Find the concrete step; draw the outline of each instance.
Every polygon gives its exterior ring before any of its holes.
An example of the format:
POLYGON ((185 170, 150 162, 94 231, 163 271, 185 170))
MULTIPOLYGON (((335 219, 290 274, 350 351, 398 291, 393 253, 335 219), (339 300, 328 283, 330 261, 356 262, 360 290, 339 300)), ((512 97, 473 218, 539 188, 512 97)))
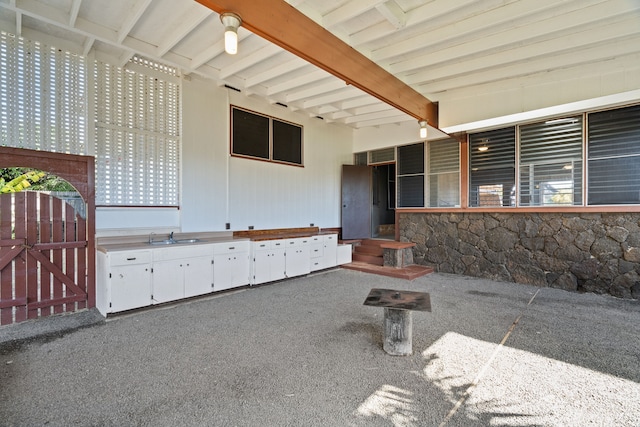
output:
POLYGON ((357 261, 362 263, 366 263, 374 265, 382 266, 384 263, 383 257, 379 256, 375 256, 363 254, 355 252, 354 252, 352 256, 352 261, 357 261))

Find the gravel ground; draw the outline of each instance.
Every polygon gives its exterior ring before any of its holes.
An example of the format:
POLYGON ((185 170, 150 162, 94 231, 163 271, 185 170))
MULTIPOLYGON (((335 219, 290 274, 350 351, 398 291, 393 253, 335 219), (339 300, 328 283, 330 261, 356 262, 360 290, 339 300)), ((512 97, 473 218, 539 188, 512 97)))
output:
POLYGON ((36 330, 40 338, 15 341, 15 326, 0 329, 6 345, 0 347, 0 426, 468 426, 491 425, 526 426, 640 426, 640 302, 436 273, 411 282, 340 269, 304 277, 113 317, 102 323, 91 316, 84 328, 45 334, 33 323, 19 328, 36 330), (413 356, 389 356, 382 349, 383 310, 361 304, 372 287, 430 292, 432 313, 413 312, 413 356))

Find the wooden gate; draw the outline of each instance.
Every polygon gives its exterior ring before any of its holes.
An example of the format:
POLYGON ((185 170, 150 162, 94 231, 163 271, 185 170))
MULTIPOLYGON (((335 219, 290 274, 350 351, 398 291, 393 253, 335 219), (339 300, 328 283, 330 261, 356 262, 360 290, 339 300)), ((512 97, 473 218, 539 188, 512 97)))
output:
POLYGON ((0 195, 0 325, 10 324, 58 313, 75 311, 87 307, 87 256, 86 221, 77 214, 71 206, 62 200, 44 193, 29 192, 0 195))
POLYGON ((60 199, 44 193, 30 191, 0 195, 0 326, 59 313, 71 312, 95 306, 95 213, 94 190, 94 161, 91 157, 0 147, 0 167, 16 166, 48 171, 70 182, 77 190, 85 202, 86 219, 77 213, 71 205, 60 199))

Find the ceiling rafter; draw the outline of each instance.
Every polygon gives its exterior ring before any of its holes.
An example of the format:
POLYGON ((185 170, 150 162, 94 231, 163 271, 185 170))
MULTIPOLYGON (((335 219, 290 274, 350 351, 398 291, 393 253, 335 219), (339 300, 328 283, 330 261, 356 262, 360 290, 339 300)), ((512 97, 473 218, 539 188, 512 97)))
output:
POLYGON ((390 0, 376 6, 376 8, 381 15, 397 30, 405 26, 407 18, 406 14, 394 0, 390 0))
POLYGON ((158 46, 157 55, 161 57, 165 54, 191 32, 207 18, 211 16, 211 12, 198 7, 192 7, 188 12, 179 19, 180 25, 176 26, 173 30, 168 32, 158 46))
POLYGON ((285 74, 299 69, 309 65, 308 63, 300 58, 296 57, 292 57, 292 58, 276 66, 257 74, 255 74, 245 80, 245 87, 249 88, 250 87, 266 82, 285 74))
POLYGON ((81 4, 82 4, 82 0, 73 0, 70 11, 69 16, 69 26, 74 28, 76 20, 77 19, 81 4))
POLYGON ((281 51, 276 45, 269 44, 245 56, 220 70, 219 78, 223 79, 229 76, 240 72, 255 65, 256 63, 271 57, 277 54, 281 51))
POLYGON ((138 0, 131 8, 131 13, 127 17, 117 32, 118 34, 117 42, 122 43, 149 6, 153 0, 138 0))
POLYGON ((326 28, 330 28, 343 23, 363 13, 384 3, 386 0, 378 0, 374 2, 367 0, 350 0, 341 6, 326 14, 322 18, 322 25, 326 28))

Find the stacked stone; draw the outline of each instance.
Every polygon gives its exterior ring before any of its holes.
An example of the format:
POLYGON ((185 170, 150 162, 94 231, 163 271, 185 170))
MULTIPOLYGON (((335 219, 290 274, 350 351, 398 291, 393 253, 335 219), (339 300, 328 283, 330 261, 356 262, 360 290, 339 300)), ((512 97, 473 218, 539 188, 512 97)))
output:
POLYGON ((640 213, 405 213, 400 213, 399 220, 401 241, 414 242, 414 263, 435 267, 436 271, 570 290, 608 294, 623 298, 640 298, 640 213))

